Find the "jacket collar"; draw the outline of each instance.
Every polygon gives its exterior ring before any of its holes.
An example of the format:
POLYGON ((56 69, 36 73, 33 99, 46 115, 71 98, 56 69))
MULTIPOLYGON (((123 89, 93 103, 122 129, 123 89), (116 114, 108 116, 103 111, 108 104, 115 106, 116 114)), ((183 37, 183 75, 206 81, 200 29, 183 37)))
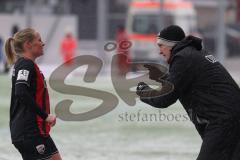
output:
POLYGON ((188 36, 174 46, 171 51, 171 55, 170 58, 168 62, 170 64, 177 53, 187 47, 190 46, 196 49, 196 50, 200 50, 198 51, 202 50, 202 39, 189 35, 191 36, 188 36))

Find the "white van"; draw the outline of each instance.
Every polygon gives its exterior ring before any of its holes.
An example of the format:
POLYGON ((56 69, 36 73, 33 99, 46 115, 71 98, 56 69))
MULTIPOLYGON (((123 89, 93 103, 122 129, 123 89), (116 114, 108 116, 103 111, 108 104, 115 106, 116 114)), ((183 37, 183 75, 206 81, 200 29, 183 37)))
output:
POLYGON ((175 24, 181 26, 187 34, 191 33, 196 32, 196 12, 191 2, 186 0, 132 0, 129 4, 128 15, 126 25, 126 29, 129 39, 132 43, 132 46, 130 50, 130 57, 132 62, 141 61, 158 61, 162 59, 159 54, 159 50, 156 43, 156 36, 159 31, 165 26, 167 26, 171 24, 175 24))

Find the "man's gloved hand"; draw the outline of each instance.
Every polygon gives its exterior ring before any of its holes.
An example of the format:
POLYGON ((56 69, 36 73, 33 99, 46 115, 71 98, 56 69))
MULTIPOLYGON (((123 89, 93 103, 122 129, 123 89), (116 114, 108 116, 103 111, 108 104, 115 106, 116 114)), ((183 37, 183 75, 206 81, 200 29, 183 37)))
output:
POLYGON ((165 75, 167 74, 163 72, 155 66, 153 65, 146 64, 143 66, 149 70, 149 78, 153 80, 157 81, 165 75))
POLYGON ((145 83, 143 82, 138 83, 138 85, 136 89, 136 94, 141 97, 140 98, 142 101, 142 99, 155 98, 160 97, 167 94, 171 93, 173 91, 174 87, 171 83, 163 80, 161 80, 162 86, 160 90, 156 89, 154 89, 149 86, 145 83))
POLYGON ((147 85, 147 84, 143 82, 139 82, 136 89, 136 94, 141 97, 142 96, 146 96, 148 90, 149 91, 153 89, 151 88, 147 85))

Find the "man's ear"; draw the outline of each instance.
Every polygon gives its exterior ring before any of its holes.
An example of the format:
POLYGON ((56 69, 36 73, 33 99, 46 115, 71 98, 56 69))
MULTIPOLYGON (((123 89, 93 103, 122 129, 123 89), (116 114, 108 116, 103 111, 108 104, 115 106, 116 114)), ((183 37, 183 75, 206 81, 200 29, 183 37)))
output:
POLYGON ((172 51, 174 47, 169 47, 170 49, 168 50, 172 51))

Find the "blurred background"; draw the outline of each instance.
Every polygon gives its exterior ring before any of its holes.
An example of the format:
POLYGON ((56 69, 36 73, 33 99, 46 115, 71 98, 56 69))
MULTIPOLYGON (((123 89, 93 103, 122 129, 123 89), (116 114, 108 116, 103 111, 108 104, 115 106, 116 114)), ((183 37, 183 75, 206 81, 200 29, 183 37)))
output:
MULTIPOLYGON (((0 160, 21 160, 20 155, 11 144, 8 121, 11 86, 11 67, 7 65, 4 55, 4 41, 22 28, 31 27, 37 30, 42 35, 42 40, 46 43, 44 56, 36 60, 48 81, 55 68, 75 57, 89 55, 99 58, 104 63, 95 82, 89 83, 82 81, 87 68, 82 66, 69 75, 67 80, 68 84, 73 84, 77 86, 83 86, 109 92, 119 98, 119 104, 113 111, 98 118, 88 121, 76 122, 59 120, 57 125, 52 131, 52 135, 64 159, 77 160, 82 159, 86 160, 99 159, 135 159, 182 160, 196 159, 201 143, 200 138, 189 120, 179 122, 175 120, 152 121, 148 120, 144 121, 130 120, 121 116, 128 114, 137 114, 140 109, 142 115, 156 114, 160 111, 166 115, 186 114, 178 102, 165 110, 157 110, 146 105, 137 100, 135 107, 128 106, 117 94, 112 83, 111 74, 112 69, 120 74, 133 70, 131 76, 137 76, 136 69, 116 54, 124 54, 131 62, 153 62, 165 65, 155 43, 157 34, 163 27, 173 24, 179 25, 189 34, 202 38, 204 47, 217 57, 223 64, 238 83, 240 82, 240 0, 0 0, 0 121, 0 160), (118 61, 111 65, 114 55, 118 61)), ((78 114, 94 108, 102 102, 93 98, 61 94, 55 91, 49 86, 52 110, 53 114, 56 104, 67 98, 74 100, 71 111, 78 114)), ((70 61, 65 67, 73 65, 70 61)))

